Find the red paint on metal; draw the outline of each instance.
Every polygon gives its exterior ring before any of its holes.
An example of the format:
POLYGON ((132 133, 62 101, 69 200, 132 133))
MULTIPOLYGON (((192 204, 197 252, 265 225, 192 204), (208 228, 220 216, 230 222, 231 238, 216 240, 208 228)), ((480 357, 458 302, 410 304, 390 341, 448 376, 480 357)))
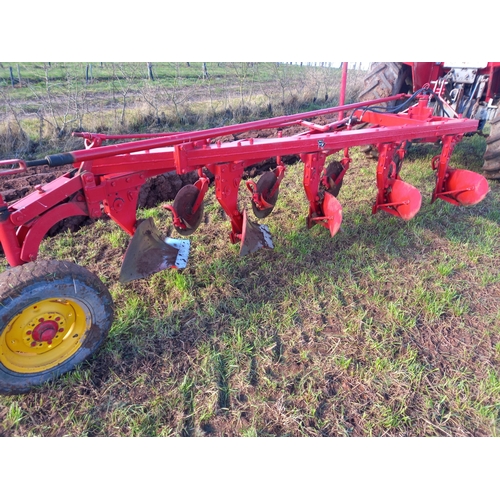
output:
POLYGON ((206 193, 210 184, 210 181, 203 172, 200 168, 198 172, 199 178, 195 183, 194 186, 199 190, 199 194, 192 208, 192 212, 193 214, 198 210, 204 199, 206 193))
POLYGON ((0 167, 6 166, 8 165, 19 164, 20 166, 19 168, 15 169, 0 170, 0 176, 14 175, 19 173, 23 173, 26 172, 27 168, 26 162, 20 159, 12 159, 10 160, 4 160, 0 161, 0 167))
POLYGON ((487 180, 481 175, 475 172, 459 169, 448 169, 442 192, 438 194, 438 197, 453 204, 468 206, 477 204, 484 199, 489 191, 489 186, 487 180))
POLYGON ((387 200, 387 205, 394 209, 399 217, 407 221, 413 218, 418 212, 420 210, 422 198, 419 190, 410 184, 398 179, 389 181, 388 187, 387 200))
POLYGON ((403 149, 400 144, 394 143, 388 143, 379 145, 379 159, 377 167, 377 185, 378 191, 376 201, 371 212, 375 214, 378 210, 382 210, 408 221, 417 214, 421 206, 421 195, 417 188, 401 180, 399 173, 401 165, 398 166, 395 161, 395 154, 400 163, 404 154, 403 149))
MULTIPOLYGON (((241 133, 252 130, 282 127, 298 124, 304 119, 346 111, 353 110, 359 107, 359 103, 351 104, 291 115, 262 120, 201 131, 179 133, 173 136, 148 139, 138 141, 92 148, 85 150, 76 150, 68 153, 73 159, 73 163, 77 163, 120 155, 141 152, 148 152, 154 149, 167 147, 182 143, 215 138, 225 135, 241 133)), ((396 100, 406 97, 406 93, 364 102, 365 106, 396 100)))
POLYGON ((215 165, 215 191, 216 197, 222 207, 230 219, 232 229, 230 235, 231 242, 235 243, 241 240, 241 236, 243 227, 243 214, 239 211, 238 204, 238 196, 239 186, 245 166, 245 162, 236 162, 229 164, 215 165))
POLYGON ((7 260, 12 267, 24 264, 20 256, 21 250, 21 245, 16 233, 16 227, 10 219, 10 211, 8 205, 4 201, 2 196, 0 193, 0 241, 7 260))
MULTIPOLYGON (((343 62, 342 65, 341 87, 340 91, 339 104, 341 107, 344 106, 345 102, 346 88, 347 80, 348 62, 343 62)), ((344 112, 343 110, 339 112, 338 119, 342 120, 344 116, 344 112)))
POLYGON ((23 262, 27 262, 36 260, 40 244, 47 232, 52 227, 58 222, 66 218, 74 216, 87 216, 88 212, 84 203, 69 202, 71 203, 64 203, 55 207, 51 210, 40 216, 28 229, 23 241, 20 257, 23 262))
POLYGON ((9 207, 12 212, 11 217, 12 222, 17 226, 25 224, 58 204, 63 200, 70 197, 81 188, 81 181, 79 175, 71 178, 69 173, 67 173, 44 186, 44 192, 40 193, 36 191, 17 201, 9 207))
MULTIPOLYGON (((444 62, 405 62, 404 64, 411 67, 412 73, 413 90, 415 91, 423 87, 425 84, 434 82, 446 75, 451 68, 444 66, 444 62)), ((488 75, 488 81, 486 93, 484 101, 487 102, 498 92, 500 83, 500 62, 488 62, 484 68, 477 68, 477 75, 488 75)))
POLYGON ((337 233, 340 228, 342 221, 342 207, 339 201, 333 195, 328 192, 325 192, 324 199, 322 206, 324 217, 317 219, 321 222, 328 228, 332 237, 337 233))
POLYGON ((33 329, 32 333, 32 337, 34 341, 41 342, 48 342, 52 341, 55 337, 58 331, 58 324, 52 320, 48 320, 40 319, 39 324, 33 329))
POLYGON ((303 183, 306 195, 309 201, 309 214, 307 218, 307 226, 310 228, 317 223, 317 217, 324 216, 321 201, 319 195, 319 187, 326 156, 325 154, 317 153, 309 153, 301 156, 301 158, 304 163, 304 172, 303 183))

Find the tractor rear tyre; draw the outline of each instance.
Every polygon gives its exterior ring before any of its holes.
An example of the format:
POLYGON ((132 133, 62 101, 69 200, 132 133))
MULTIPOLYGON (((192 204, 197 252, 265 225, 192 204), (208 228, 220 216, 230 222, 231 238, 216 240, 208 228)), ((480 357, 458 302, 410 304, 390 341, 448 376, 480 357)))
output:
MULTIPOLYGON (((374 62, 370 64, 366 77, 364 80, 364 88, 359 97, 359 101, 365 101, 388 97, 399 93, 407 89, 406 78, 410 75, 408 66, 398 62, 374 62)), ((369 158, 378 158, 378 149, 372 145, 360 146, 361 151, 369 158)), ((376 107, 386 108, 388 103, 381 103, 376 107)), ((393 107, 394 102, 390 103, 393 107)))
POLYGON ((52 260, 33 262, 7 270, 0 275, 0 394, 17 394, 27 392, 35 386, 48 381, 72 369, 95 352, 105 339, 113 320, 113 303, 110 293, 98 277, 84 268, 69 262, 52 260))
POLYGON ((484 156, 483 175, 488 179, 495 179, 500 180, 500 113, 497 114, 499 115, 490 122, 491 127, 489 136, 486 141, 486 151, 484 156))
MULTIPOLYGON (((375 62, 370 64, 367 75, 364 80, 364 88, 359 97, 359 101, 364 101, 382 98, 398 94, 407 87, 405 81, 409 73, 408 67, 402 63, 394 62, 375 62)), ((387 107, 387 103, 382 103, 376 106, 383 107, 387 107)))

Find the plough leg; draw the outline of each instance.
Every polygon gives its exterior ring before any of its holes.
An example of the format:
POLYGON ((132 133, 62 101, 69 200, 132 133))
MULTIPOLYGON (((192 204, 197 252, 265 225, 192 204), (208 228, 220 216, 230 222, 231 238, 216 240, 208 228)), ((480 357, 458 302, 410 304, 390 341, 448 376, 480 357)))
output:
POLYGON ((238 205, 238 200, 239 186, 242 177, 244 166, 244 162, 235 162, 230 164, 220 164, 215 166, 215 185, 216 197, 222 207, 230 219, 232 230, 230 234, 230 239, 233 244, 240 243, 240 256, 244 256, 248 254, 264 248, 273 248, 272 240, 267 226, 254 223, 248 220, 246 212, 240 212, 238 205))
POLYGON ((378 146, 379 154, 379 158, 377 168, 377 187, 378 191, 376 201, 371 211, 374 215, 378 210, 382 210, 408 221, 417 214, 421 205, 421 194, 415 187, 401 180, 399 174, 401 167, 401 163, 404 156, 404 148, 396 143, 383 143, 378 146), (397 162, 394 161, 395 153, 397 154, 396 158, 397 162))
POLYGON ((456 145, 460 140, 461 136, 445 136, 443 139, 443 145, 441 154, 433 158, 432 163, 432 167, 436 172, 436 185, 432 197, 432 202, 439 198, 449 203, 456 205, 463 205, 467 206, 476 204, 483 200, 489 191, 489 186, 487 180, 481 175, 475 172, 459 169, 454 169, 449 167, 449 162, 453 151, 456 145))
POLYGON ((320 191, 320 187, 326 156, 324 153, 311 153, 300 156, 305 165, 303 185, 309 202, 309 214, 307 218, 307 226, 309 229, 317 223, 321 224, 329 230, 332 237, 339 231, 342 220, 342 209, 341 205, 336 198, 333 193, 337 194, 340 187, 331 191, 325 190, 320 191))

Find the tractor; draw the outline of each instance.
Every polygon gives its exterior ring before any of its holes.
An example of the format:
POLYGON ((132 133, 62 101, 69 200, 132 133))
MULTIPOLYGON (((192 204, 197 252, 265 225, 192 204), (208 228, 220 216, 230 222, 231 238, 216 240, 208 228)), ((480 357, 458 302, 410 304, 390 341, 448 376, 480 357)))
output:
MULTIPOLYGON (((426 84, 431 84, 433 91, 443 99, 434 101, 435 115, 442 116, 458 116, 478 120, 478 133, 482 133, 485 123, 490 122, 490 132, 486 142, 486 151, 484 155, 483 174, 486 178, 500 180, 500 115, 497 111, 500 98, 500 62, 375 62, 370 64, 364 83, 364 89, 359 96, 360 100, 367 100, 390 96, 403 92, 414 91, 426 84)), ((371 154, 375 149, 369 145, 364 147, 364 153, 371 154)))

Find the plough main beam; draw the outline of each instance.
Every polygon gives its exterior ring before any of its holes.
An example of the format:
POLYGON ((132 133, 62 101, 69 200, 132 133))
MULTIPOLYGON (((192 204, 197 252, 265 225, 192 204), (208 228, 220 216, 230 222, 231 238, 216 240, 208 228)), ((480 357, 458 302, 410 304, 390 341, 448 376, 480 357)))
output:
MULTIPOLYGON (((409 123, 391 126, 381 125, 373 128, 344 130, 326 133, 311 133, 289 137, 258 139, 247 139, 225 143, 185 143, 170 147, 134 151, 129 154, 123 153, 103 157, 98 153, 93 161, 85 159, 88 164, 85 168, 96 175, 119 174, 136 171, 143 171, 149 177, 172 171, 183 174, 196 170, 201 167, 217 164, 244 161, 256 163, 269 158, 287 155, 299 155, 305 152, 316 152, 327 151, 331 153, 357 146, 389 142, 399 142, 418 139, 422 142, 435 142, 447 135, 461 135, 477 130, 478 121, 468 119, 440 119, 433 121, 425 121, 414 120, 409 123), (146 159, 142 154, 148 154, 146 159)), ((85 151, 68 153, 76 157, 92 157, 93 149, 85 151)))
MULTIPOLYGON (((257 121, 194 132, 186 132, 178 134, 168 134, 159 137, 155 134, 149 139, 105 146, 99 145, 107 136, 100 134, 79 133, 77 134, 85 138, 88 149, 59 154, 49 155, 43 159, 25 162, 28 167, 47 165, 55 167, 103 158, 109 158, 114 156, 141 152, 145 152, 186 142, 190 142, 203 140, 208 141, 227 135, 247 132, 253 130, 258 130, 283 127, 300 124, 301 121, 310 118, 343 112, 355 109, 361 105, 357 103, 329 108, 315 111, 257 121)), ((363 106, 378 104, 392 101, 407 97, 406 93, 365 102, 363 106)), ((23 160, 16 160, 1 161, 0 166, 15 163, 24 164, 23 160)), ((0 175, 9 175, 16 172, 10 170, 0 171, 0 175)), ((121 136, 109 136, 115 138, 121 136)))

